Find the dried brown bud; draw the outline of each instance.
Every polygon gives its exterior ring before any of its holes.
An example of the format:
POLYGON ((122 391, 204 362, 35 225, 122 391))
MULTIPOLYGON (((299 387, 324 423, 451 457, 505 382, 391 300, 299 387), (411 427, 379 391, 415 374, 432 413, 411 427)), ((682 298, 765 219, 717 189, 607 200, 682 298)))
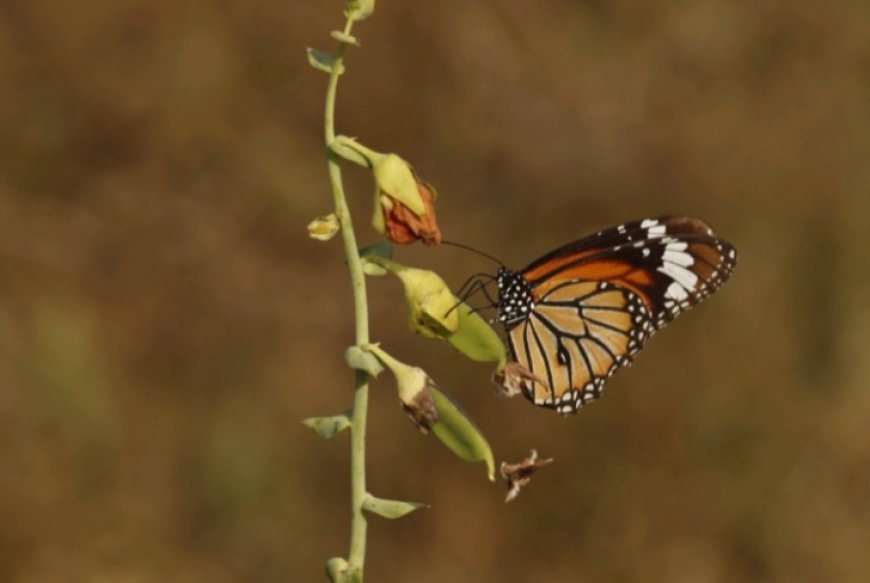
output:
POLYGON ((505 502, 509 502, 516 498, 522 488, 529 483, 533 474, 540 468, 553 462, 553 458, 538 460, 538 452, 532 448, 529 457, 516 464, 510 464, 503 462, 500 468, 500 473, 507 483, 508 491, 505 502))

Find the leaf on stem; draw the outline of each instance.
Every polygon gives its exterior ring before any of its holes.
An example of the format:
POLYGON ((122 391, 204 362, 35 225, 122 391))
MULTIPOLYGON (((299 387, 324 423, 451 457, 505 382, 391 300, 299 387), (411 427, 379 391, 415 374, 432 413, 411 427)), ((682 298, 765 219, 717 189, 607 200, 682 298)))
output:
POLYGON ((360 44, 357 38, 351 35, 345 33, 341 31, 331 31, 330 36, 340 42, 347 44, 350 44, 358 47, 360 44))
POLYGON ((364 350, 357 346, 351 346, 345 351, 344 356, 346 362, 351 368, 364 371, 373 378, 377 378, 380 373, 383 372, 384 368, 379 359, 369 352, 364 350))
POLYGON ((345 136, 338 136, 328 144, 329 150, 336 155, 346 160, 363 167, 370 168, 371 164, 370 160, 362 153, 357 149, 358 144, 353 138, 349 138, 345 136))
POLYGON ((395 519, 406 515, 418 509, 429 506, 423 503, 381 499, 367 493, 362 504, 362 508, 369 513, 375 514, 388 519, 395 519))
POLYGON ((351 424, 348 412, 343 414, 326 417, 314 417, 303 420, 302 423, 312 430, 315 434, 324 439, 331 439, 340 433, 348 429, 351 424))
POLYGON ((360 256, 363 260, 363 271, 370 276, 382 276, 388 273, 387 269, 367 259, 374 257, 391 260, 393 256, 393 244, 386 240, 366 247, 360 250, 360 256))
MULTIPOLYGON (((336 64, 336 59, 334 56, 319 50, 311 48, 307 48, 307 53, 309 64, 314 68, 331 74, 336 64)), ((339 63, 339 68, 338 73, 341 74, 344 72, 344 66, 339 63)))

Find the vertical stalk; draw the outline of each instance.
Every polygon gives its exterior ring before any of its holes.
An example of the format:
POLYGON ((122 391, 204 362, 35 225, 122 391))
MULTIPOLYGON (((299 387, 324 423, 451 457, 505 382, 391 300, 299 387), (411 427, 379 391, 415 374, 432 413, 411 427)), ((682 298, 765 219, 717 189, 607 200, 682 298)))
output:
MULTIPOLYGON (((335 137, 334 114, 337 86, 347 45, 341 41, 329 79, 325 107, 325 139, 327 151, 329 177, 335 205, 335 213, 339 220, 353 293, 355 317, 355 341, 357 345, 369 344, 367 297, 364 274, 350 214, 345 197, 338 157, 329 148, 335 137)), ((358 369, 355 373, 353 411, 351 421, 350 441, 351 487, 351 524, 350 547, 348 558, 348 573, 361 581, 363 572, 366 544, 366 519, 362 507, 366 492, 365 477, 365 447, 368 394, 368 375, 358 369)), ((349 17, 342 32, 349 36, 353 22, 349 17)))

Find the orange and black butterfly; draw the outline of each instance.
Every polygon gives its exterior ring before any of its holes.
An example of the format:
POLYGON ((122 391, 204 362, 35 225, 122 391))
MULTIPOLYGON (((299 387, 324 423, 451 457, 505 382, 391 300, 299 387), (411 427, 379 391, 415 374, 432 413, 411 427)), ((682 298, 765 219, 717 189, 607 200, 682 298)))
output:
POLYGON ((730 243, 716 236, 708 225, 697 219, 679 216, 666 216, 622 224, 569 244, 547 254, 518 272, 501 266, 494 279, 498 287, 497 318, 505 327, 510 357, 531 372, 534 379, 525 379, 522 384, 523 394, 536 405, 553 409, 563 414, 575 413, 583 406, 599 397, 606 379, 621 367, 628 365, 649 337, 681 313, 697 304, 714 292, 729 278, 736 264, 736 251, 730 243))

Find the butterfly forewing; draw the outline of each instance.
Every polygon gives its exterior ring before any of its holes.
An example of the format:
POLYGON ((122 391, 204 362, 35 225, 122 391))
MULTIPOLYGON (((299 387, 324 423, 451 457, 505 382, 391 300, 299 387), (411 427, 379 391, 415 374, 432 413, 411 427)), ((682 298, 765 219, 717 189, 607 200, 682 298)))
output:
POLYGON ((736 262, 736 252, 729 243, 716 237, 706 222, 686 217, 669 216, 627 223, 565 246, 537 260, 520 272, 500 271, 500 290, 511 289, 510 302, 502 295, 499 302, 499 320, 505 323, 511 357, 532 372, 537 382, 526 381, 525 395, 538 405, 556 409, 562 413, 572 413, 600 395, 605 380, 620 367, 627 365, 652 333, 666 324, 683 311, 697 304, 721 286, 730 275, 736 262))

